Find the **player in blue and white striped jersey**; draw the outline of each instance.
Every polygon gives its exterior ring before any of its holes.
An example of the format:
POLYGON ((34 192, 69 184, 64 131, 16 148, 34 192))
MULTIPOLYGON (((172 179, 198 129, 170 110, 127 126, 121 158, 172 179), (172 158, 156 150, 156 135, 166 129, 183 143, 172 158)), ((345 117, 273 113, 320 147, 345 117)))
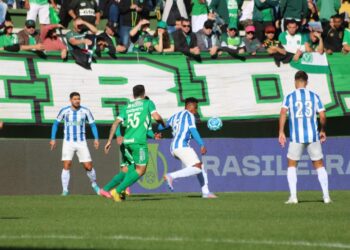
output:
POLYGON ((307 149, 307 151, 313 164, 317 171, 318 177, 322 190, 324 203, 329 203, 331 202, 328 189, 328 175, 323 163, 323 156, 321 143, 325 142, 326 138, 325 128, 326 120, 325 109, 318 95, 306 88, 308 80, 308 75, 303 71, 298 71, 295 75, 295 90, 284 98, 283 104, 281 109, 279 123, 279 142, 283 148, 286 143, 286 138, 284 130, 287 114, 289 112, 289 120, 290 140, 287 157, 288 159, 288 167, 287 176, 290 192, 290 196, 286 204, 293 204, 298 203, 296 186, 297 182, 297 176, 296 169, 298 161, 301 159, 304 149, 307 149), (317 113, 319 114, 320 122, 320 132, 318 128, 317 113))
POLYGON ((72 92, 70 95, 70 99, 71 105, 61 109, 53 125, 52 129, 50 145, 52 151, 56 146, 56 135, 60 121, 64 121, 64 136, 62 152, 63 169, 61 176, 62 186, 63 190, 62 195, 68 195, 68 188, 70 177, 70 170, 75 152, 76 152, 80 163, 82 163, 87 172, 87 175, 91 182, 92 187, 97 194, 99 194, 99 188, 96 182, 96 172, 92 165, 92 161, 87 144, 85 132, 85 125, 87 121, 90 125, 94 138, 94 147, 98 150, 99 144, 98 131, 91 111, 87 108, 80 105, 80 94, 76 92, 72 92))
POLYGON ((196 175, 202 188, 202 198, 216 198, 215 194, 211 193, 209 190, 207 173, 204 166, 198 157, 194 149, 190 147, 190 141, 192 137, 201 146, 201 154, 206 154, 206 148, 203 141, 200 136, 196 127, 194 115, 197 111, 198 107, 198 99, 191 97, 185 100, 185 109, 175 114, 168 119, 165 129, 161 124, 157 129, 162 130, 169 128, 172 128, 173 139, 171 145, 171 152, 173 156, 181 161, 185 167, 185 168, 165 175, 164 177, 170 189, 173 191, 173 180, 180 178, 196 175))

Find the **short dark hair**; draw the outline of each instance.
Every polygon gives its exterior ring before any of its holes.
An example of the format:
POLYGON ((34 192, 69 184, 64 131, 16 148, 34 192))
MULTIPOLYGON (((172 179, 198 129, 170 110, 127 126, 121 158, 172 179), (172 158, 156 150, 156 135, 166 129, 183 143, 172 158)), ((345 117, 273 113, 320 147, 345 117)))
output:
POLYGON ((147 96, 145 96, 144 99, 149 100, 151 99, 147 96))
POLYGON ((182 18, 181 22, 183 23, 184 22, 190 22, 190 20, 186 18, 182 18))
POLYGON ((70 99, 71 99, 75 96, 79 96, 80 98, 80 93, 76 92, 72 92, 71 94, 70 92, 70 99))
POLYGON ((306 72, 302 71, 298 71, 295 75, 295 80, 298 81, 302 81, 307 82, 308 80, 308 76, 306 72))
POLYGON ((294 19, 290 19, 292 20, 287 20, 286 22, 286 26, 288 26, 290 24, 294 24, 298 25, 298 22, 294 19))
POLYGON ((133 94, 134 98, 140 97, 144 95, 145 95, 145 89, 144 85, 135 85, 133 88, 133 94))
POLYGON ((331 17, 331 18, 335 19, 339 19, 343 20, 343 16, 340 14, 336 14, 331 17))
POLYGON ((188 97, 190 98, 186 98, 185 101, 185 106, 186 106, 191 103, 197 103, 198 105, 198 99, 193 97, 188 97))

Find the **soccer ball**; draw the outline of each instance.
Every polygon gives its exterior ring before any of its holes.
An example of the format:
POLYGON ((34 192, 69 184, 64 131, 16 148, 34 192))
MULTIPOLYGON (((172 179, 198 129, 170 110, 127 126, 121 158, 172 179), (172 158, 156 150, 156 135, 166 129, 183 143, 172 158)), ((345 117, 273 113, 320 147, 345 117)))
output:
POLYGON ((223 125, 222 120, 218 117, 213 117, 208 120, 207 125, 208 129, 212 131, 216 131, 220 129, 223 125))

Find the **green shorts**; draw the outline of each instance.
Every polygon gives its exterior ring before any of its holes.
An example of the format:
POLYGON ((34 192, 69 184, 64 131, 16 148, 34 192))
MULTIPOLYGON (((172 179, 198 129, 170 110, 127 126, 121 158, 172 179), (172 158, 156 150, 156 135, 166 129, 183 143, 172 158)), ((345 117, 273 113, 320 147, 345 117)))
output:
POLYGON ((148 162, 149 157, 148 154, 148 148, 147 144, 127 144, 126 146, 125 144, 125 149, 129 151, 134 161, 135 165, 142 166, 146 166, 148 162))
POLYGON ((127 166, 132 165, 134 164, 134 160, 131 154, 128 149, 127 150, 124 144, 122 144, 120 145, 121 161, 120 166, 123 167, 127 166))

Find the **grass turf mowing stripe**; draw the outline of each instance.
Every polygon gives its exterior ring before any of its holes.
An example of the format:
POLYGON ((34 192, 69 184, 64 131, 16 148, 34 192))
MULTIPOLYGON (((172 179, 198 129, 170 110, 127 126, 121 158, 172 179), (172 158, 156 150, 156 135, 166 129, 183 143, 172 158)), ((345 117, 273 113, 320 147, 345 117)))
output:
POLYGON ((265 240, 243 239, 218 239, 206 238, 199 240, 194 240, 189 238, 177 237, 169 237, 165 238, 157 237, 149 237, 135 236, 121 235, 107 236, 95 238, 91 236, 65 235, 4 235, 0 235, 0 240, 14 240, 27 239, 38 240, 42 239, 75 240, 89 240, 93 239, 100 240, 113 240, 140 241, 144 241, 167 242, 196 242, 200 241, 208 243, 216 244, 223 243, 233 245, 260 245, 283 246, 310 247, 315 248, 345 249, 350 249, 350 244, 341 243, 337 242, 329 243, 331 242, 321 242, 317 243, 305 241, 283 241, 265 240))

